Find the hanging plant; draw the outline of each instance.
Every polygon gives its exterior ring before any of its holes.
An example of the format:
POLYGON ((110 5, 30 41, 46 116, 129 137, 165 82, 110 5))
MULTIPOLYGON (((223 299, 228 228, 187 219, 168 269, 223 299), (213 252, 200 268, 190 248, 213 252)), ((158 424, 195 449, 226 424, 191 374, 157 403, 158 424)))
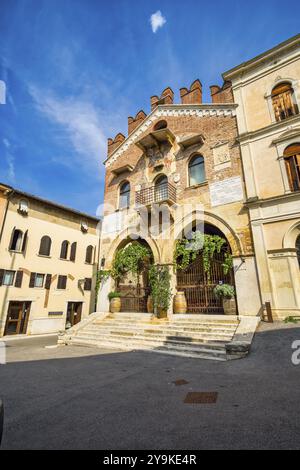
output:
POLYGON ((149 264, 151 256, 150 250, 146 247, 138 242, 132 242, 117 252, 115 258, 113 262, 113 266, 111 272, 112 277, 116 280, 120 279, 124 275, 129 272, 137 276, 145 264, 149 264))
MULTIPOLYGON (((184 270, 193 262, 200 253, 202 253, 204 270, 209 280, 210 277, 210 272, 211 262, 215 253, 220 253, 222 248, 226 242, 225 239, 217 235, 204 234, 198 231, 193 233, 191 240, 183 239, 177 241, 174 254, 174 265, 176 269, 184 270)), ((232 267, 232 255, 229 253, 225 253, 225 258, 222 264, 224 274, 226 275, 232 267)))
POLYGON ((99 270, 98 272, 97 270, 96 279, 95 292, 96 298, 97 298, 101 282, 105 280, 110 276, 111 272, 108 270, 99 270))

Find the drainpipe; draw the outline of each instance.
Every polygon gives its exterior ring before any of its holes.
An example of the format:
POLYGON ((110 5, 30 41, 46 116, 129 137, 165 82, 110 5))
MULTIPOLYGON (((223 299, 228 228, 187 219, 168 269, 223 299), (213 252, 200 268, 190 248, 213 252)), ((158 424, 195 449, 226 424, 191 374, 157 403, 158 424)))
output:
POLYGON ((8 209, 10 201, 10 195, 11 197, 14 193, 14 190, 11 190, 8 194, 7 199, 6 206, 2 223, 1 227, 0 236, 0 244, 2 239, 4 228, 7 216, 8 209))

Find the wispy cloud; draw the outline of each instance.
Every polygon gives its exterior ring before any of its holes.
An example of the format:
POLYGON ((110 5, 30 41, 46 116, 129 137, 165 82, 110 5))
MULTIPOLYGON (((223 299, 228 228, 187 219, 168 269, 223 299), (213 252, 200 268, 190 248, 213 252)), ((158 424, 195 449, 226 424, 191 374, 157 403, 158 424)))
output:
POLYGON ((37 109, 51 121, 59 126, 57 138, 66 138, 71 144, 77 156, 77 161, 82 167, 88 171, 97 169, 100 173, 100 160, 106 150, 106 138, 104 134, 100 113, 91 102, 81 97, 61 98, 54 94, 48 91, 44 91, 34 86, 30 86, 29 91, 34 100, 37 109))
POLYGON ((162 14, 160 10, 158 10, 158 11, 151 15, 150 20, 151 25, 153 33, 154 33, 166 23, 166 19, 162 14))
POLYGON ((4 145, 6 150, 5 154, 5 158, 8 168, 7 177, 9 181, 9 182, 14 184, 16 183, 15 164, 15 160, 14 156, 11 151, 11 145, 8 139, 4 137, 2 141, 4 145))

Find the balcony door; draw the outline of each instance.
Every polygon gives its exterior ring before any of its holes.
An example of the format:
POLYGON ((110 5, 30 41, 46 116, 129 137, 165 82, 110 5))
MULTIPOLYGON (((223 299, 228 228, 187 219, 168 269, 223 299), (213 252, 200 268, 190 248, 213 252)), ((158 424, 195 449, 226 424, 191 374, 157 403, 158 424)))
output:
POLYGON ((168 179, 166 175, 161 175, 156 179, 155 184, 155 202, 158 203, 164 201, 168 199, 168 179))

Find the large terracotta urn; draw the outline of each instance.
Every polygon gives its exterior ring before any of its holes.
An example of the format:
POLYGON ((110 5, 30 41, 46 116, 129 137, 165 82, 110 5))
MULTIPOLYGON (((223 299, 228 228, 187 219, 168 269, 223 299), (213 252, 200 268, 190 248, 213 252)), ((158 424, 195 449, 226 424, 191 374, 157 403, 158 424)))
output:
POLYGON ((154 311, 154 309, 152 297, 150 294, 147 299, 147 312, 149 313, 153 313, 154 311))
POLYGON ((183 314, 187 313, 187 303, 184 291, 178 291, 175 296, 174 299, 174 313, 177 314, 183 314))
POLYGON ((223 298, 223 306, 224 314, 227 315, 235 315, 237 314, 237 310, 236 301, 234 297, 232 298, 223 298))
POLYGON ((112 313, 116 313, 120 312, 121 308, 121 299, 119 297, 115 297, 110 300, 110 312, 112 313))

